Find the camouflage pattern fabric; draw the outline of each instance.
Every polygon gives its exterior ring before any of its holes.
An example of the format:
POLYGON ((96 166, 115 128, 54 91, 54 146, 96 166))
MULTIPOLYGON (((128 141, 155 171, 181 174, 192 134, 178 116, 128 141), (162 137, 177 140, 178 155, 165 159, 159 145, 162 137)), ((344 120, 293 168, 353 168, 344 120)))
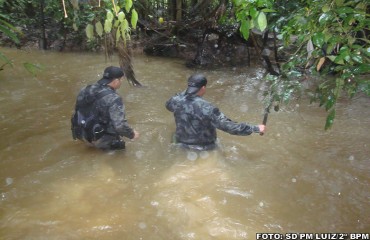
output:
MULTIPOLYGON (((123 103, 122 99, 116 92, 116 91, 108 86, 96 83, 90 86, 87 86, 82 89, 81 90, 77 97, 76 108, 82 107, 88 103, 94 103, 94 113, 98 118, 99 122, 106 127, 105 133, 109 136, 114 136, 113 138, 106 137, 102 139, 113 139, 117 140, 117 137, 122 136, 132 139, 134 137, 134 133, 133 129, 129 125, 125 117, 125 107, 123 103), (101 94, 104 91, 109 91, 109 93, 104 95, 102 98, 95 100, 97 95, 101 94)), ((110 144, 105 142, 104 146, 108 146, 110 144)), ((99 146, 102 145, 100 140, 99 146)))
POLYGON ((169 111, 173 112, 176 124, 176 130, 175 137, 177 142, 180 143, 190 145, 197 145, 202 146, 215 144, 217 137, 216 129, 219 129, 233 135, 249 135, 253 133, 259 133, 259 127, 245 123, 236 123, 228 118, 217 108, 201 97, 196 95, 187 95, 183 92, 177 94, 169 99, 166 103, 166 107, 169 111))

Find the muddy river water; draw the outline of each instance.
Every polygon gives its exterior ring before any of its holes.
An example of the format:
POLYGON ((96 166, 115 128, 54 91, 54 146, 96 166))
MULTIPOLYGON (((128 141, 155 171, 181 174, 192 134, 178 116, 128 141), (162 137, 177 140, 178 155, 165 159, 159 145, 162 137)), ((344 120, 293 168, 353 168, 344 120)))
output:
MULTIPOLYGON (((118 64, 116 58, 106 61, 101 54, 47 52, 1 49, 15 64, 0 73, 0 239, 192 239, 256 239, 257 233, 304 233, 370 233, 370 98, 358 96, 351 100, 341 99, 333 128, 324 132, 326 112, 306 99, 297 100, 270 114, 265 135, 234 136, 218 131, 220 147, 214 151, 198 153, 179 149, 171 144, 171 136, 175 128, 173 116, 163 106, 169 97, 185 88, 187 78, 195 71, 184 67, 182 60, 151 57, 140 54, 134 57, 134 66, 138 80, 147 87, 135 88, 124 82, 118 91, 124 99, 128 121, 141 135, 137 141, 126 140, 126 150, 122 152, 105 152, 91 148, 80 142, 71 140, 70 119, 78 89, 99 79, 105 67, 118 64), (23 62, 42 64, 44 68, 35 78, 22 67, 23 62)), ((257 124, 262 121, 263 105, 260 85, 264 70, 258 67, 202 71, 209 81, 205 98, 215 104, 232 120, 257 124)))

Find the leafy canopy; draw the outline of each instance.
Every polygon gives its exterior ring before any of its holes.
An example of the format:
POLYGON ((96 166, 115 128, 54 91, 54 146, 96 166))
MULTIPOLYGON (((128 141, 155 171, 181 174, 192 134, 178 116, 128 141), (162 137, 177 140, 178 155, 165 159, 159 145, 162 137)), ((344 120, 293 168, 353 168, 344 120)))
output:
POLYGON ((111 33, 115 35, 116 42, 123 40, 125 44, 128 39, 130 41, 131 29, 136 29, 137 24, 138 20, 138 15, 137 11, 133 8, 133 4, 132 0, 119 1, 115 2, 114 0, 110 1, 109 0, 105 0, 103 6, 105 7, 98 10, 92 15, 91 19, 91 23, 87 24, 86 29, 86 35, 90 41, 96 37, 94 36, 103 37, 104 33, 109 34, 111 33), (130 18, 126 16, 130 14, 130 18))
POLYGON ((312 101, 319 101, 320 106, 324 106, 328 114, 325 125, 325 129, 330 128, 333 124, 336 112, 336 103, 341 96, 345 95, 352 97, 360 93, 364 93, 370 96, 370 82, 369 78, 370 68, 369 60, 370 56, 369 35, 369 6, 367 0, 338 0, 320 1, 316 0, 300 1, 285 1, 263 0, 234 0, 236 11, 236 17, 240 24, 240 30, 244 38, 248 39, 250 30, 256 28, 262 31, 266 29, 277 31, 284 44, 280 52, 291 52, 289 60, 281 66, 281 76, 268 76, 267 80, 271 81, 271 101, 287 101, 302 89, 300 78, 307 71, 322 77, 320 83, 312 96, 312 101))

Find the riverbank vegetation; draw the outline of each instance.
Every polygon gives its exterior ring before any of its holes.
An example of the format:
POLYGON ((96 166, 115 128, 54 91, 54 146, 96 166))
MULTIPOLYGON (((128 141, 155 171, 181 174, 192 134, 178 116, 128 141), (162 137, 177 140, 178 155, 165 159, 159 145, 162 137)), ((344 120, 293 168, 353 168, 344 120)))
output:
MULTIPOLYGON (((370 8, 367 0, 318 0, 298 1, 264 0, 136 0, 62 0, 58 1, 46 0, 35 1, 23 0, 1 0, 0 28, 2 45, 13 46, 20 48, 33 47, 63 51, 104 51, 107 57, 117 54, 129 80, 135 86, 142 85, 136 80, 131 62, 132 50, 140 48, 147 54, 169 57, 179 57, 185 59, 187 67, 200 68, 213 68, 243 66, 248 66, 251 61, 259 61, 266 69, 266 77, 263 79, 269 87, 266 93, 266 102, 268 106, 286 103, 301 93, 306 85, 315 85, 314 90, 309 92, 313 101, 317 101, 328 113, 325 129, 330 128, 334 122, 337 102, 341 97, 352 97, 364 94, 370 96, 370 71, 369 18, 370 8)), ((12 61, 0 54, 2 69, 12 61)), ((33 69, 31 64, 26 67, 33 69)))

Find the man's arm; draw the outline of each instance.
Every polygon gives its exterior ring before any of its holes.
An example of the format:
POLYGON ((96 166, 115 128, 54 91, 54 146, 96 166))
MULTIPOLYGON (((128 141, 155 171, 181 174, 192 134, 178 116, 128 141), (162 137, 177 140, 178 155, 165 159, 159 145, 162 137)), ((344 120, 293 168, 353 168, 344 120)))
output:
POLYGON ((170 112, 174 112, 176 108, 176 106, 178 103, 180 99, 180 95, 182 94, 178 93, 176 95, 171 97, 166 103, 165 105, 168 111, 169 110, 170 112))
POLYGON ((230 134, 235 135, 249 135, 253 133, 259 133, 261 128, 257 125, 252 125, 245 123, 239 123, 235 122, 228 118, 221 112, 220 112, 218 108, 213 108, 212 117, 212 122, 215 126, 217 128, 230 134))
POLYGON ((168 111, 174 112, 173 104, 172 101, 173 97, 172 97, 166 102, 165 106, 168 111))
POLYGON ((123 104, 121 99, 117 99, 117 100, 113 102, 112 106, 109 107, 109 111, 110 119, 114 128, 116 131, 120 136, 124 136, 130 139, 132 139, 135 137, 135 133, 133 129, 129 126, 125 117, 125 108, 123 104))

